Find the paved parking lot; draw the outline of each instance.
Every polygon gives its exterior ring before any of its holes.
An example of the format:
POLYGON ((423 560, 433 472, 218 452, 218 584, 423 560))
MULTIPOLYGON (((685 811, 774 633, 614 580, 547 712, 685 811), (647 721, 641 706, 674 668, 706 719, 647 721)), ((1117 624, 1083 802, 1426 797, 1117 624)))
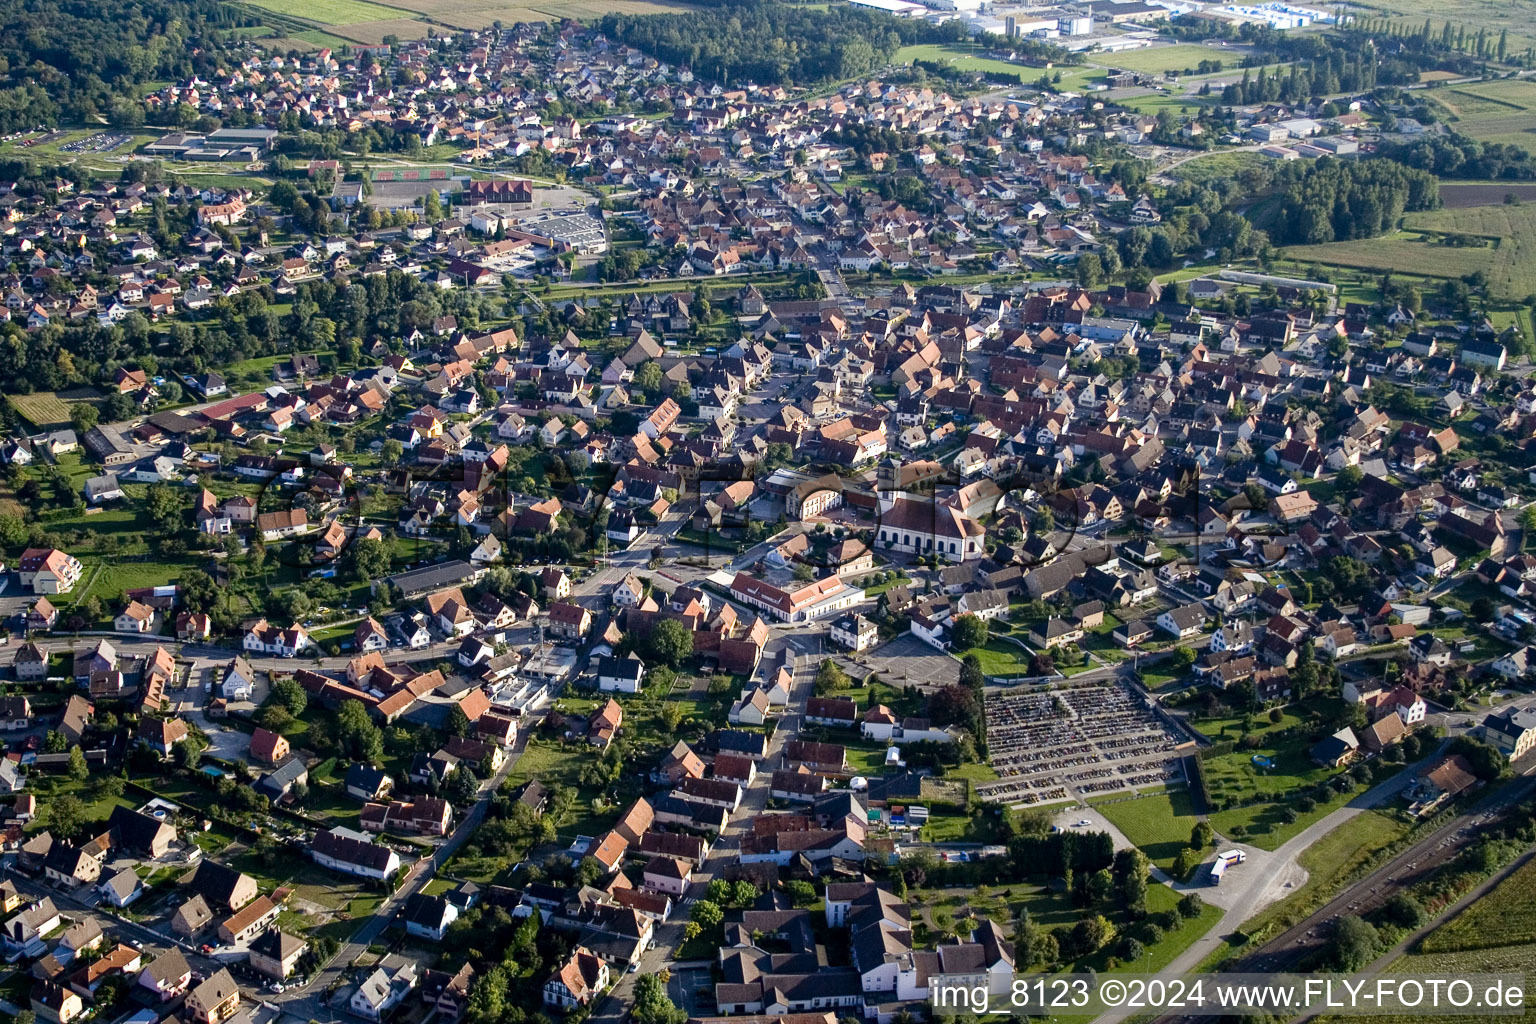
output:
POLYGON ((910 634, 904 634, 883 645, 859 656, 857 664, 866 665, 865 672, 872 670, 878 673, 890 683, 897 686, 911 684, 930 687, 936 687, 956 683, 959 678, 959 663, 910 634))
POLYGON ((712 997, 702 1001, 696 997, 700 990, 710 990, 712 994, 713 984, 710 968, 704 967, 674 967, 668 987, 670 996, 674 1004, 684 1009, 690 1017, 709 1016, 714 1015, 715 1005, 712 997))

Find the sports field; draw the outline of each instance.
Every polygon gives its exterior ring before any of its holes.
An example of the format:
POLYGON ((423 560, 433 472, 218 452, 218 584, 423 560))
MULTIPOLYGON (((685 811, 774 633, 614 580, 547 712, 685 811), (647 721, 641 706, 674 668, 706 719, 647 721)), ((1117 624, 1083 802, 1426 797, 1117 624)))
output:
POLYGON ((1177 44, 1172 46, 1151 47, 1108 53, 1089 53, 1086 58, 1092 63, 1108 67, 1145 73, 1194 72, 1201 60, 1217 60, 1222 62, 1224 70, 1236 67, 1247 51, 1232 48, 1194 44, 1177 44))
POLYGON ((1457 131, 1480 141, 1514 144, 1536 152, 1536 82, 1524 80, 1496 80, 1434 90, 1428 94, 1454 119, 1454 126, 1457 131))

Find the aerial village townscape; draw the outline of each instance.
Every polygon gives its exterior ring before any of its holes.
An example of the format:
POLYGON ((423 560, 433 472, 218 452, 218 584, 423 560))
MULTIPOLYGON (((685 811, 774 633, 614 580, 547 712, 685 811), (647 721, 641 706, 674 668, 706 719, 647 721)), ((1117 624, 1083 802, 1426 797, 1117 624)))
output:
POLYGON ((930 986, 954 976, 1001 994, 1020 976, 1174 977, 1200 971, 1410 974, 1529 970, 1536 949, 1536 6, 1139 0, 1035 6, 973 0, 588 0, 503 8, 493 0, 29 0, 0 14, 0 985, 0 1014, 16 1023, 840 1024, 978 1020, 932 1006, 930 986))

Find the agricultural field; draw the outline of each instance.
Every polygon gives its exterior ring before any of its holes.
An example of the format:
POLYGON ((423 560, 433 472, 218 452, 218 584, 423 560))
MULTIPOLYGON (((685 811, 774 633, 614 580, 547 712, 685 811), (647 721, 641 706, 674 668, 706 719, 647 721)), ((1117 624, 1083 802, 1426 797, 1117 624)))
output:
POLYGON ((398 8, 370 2, 366 0, 247 0, 251 5, 278 15, 297 18, 323 25, 344 26, 398 18, 408 13, 398 8))
POLYGON ((336 31, 355 41, 370 45, 382 44, 388 36, 394 36, 404 39, 413 39, 425 36, 429 26, 425 21, 403 18, 364 22, 338 27, 336 31))
MULTIPOLYGON (((397 0, 392 6, 423 16, 427 20, 458 28, 478 29, 488 27, 497 21, 509 25, 519 22, 532 22, 567 18, 596 19, 608 13, 632 14, 678 13, 689 9, 690 5, 674 0, 555 0, 509 3, 504 0, 397 0)), ((381 29, 381 24, 364 25, 365 32, 381 29)))
POLYGON ((1434 90, 1430 95, 1454 120, 1454 127, 1461 133, 1482 141, 1514 144, 1536 152, 1536 83, 1523 80, 1497 80, 1434 90))
POLYGON ((1372 15, 1400 16, 1415 26, 1421 25, 1426 17, 1432 17, 1434 30, 1438 31, 1443 21, 1464 26, 1469 37, 1479 28, 1485 28, 1495 41, 1502 29, 1509 29, 1508 47, 1511 52, 1517 52, 1530 45, 1536 45, 1536 31, 1533 27, 1533 9, 1529 3, 1508 3, 1497 0, 1436 0, 1432 3, 1414 2, 1410 0, 1374 0, 1369 9, 1372 15))
POLYGON ((1536 201, 1536 184, 1516 182, 1459 182, 1441 181, 1439 192, 1443 207, 1447 209, 1462 209, 1470 207, 1503 204, 1508 196, 1513 196, 1521 202, 1536 201))
MULTIPOLYGON (((1365 269, 1373 273, 1390 272, 1432 278, 1457 278, 1480 270, 1494 279, 1502 254, 1490 246, 1462 248, 1446 246, 1437 236, 1417 231, 1398 231, 1381 237, 1313 245, 1289 246, 1283 250, 1287 258, 1301 262, 1365 269)), ((1501 296, 1514 294, 1496 286, 1494 292, 1501 296)))
POLYGON ((24 395, 8 395, 7 399, 20 416, 40 430, 67 427, 70 423, 72 404, 84 401, 91 401, 98 397, 93 390, 82 394, 77 391, 65 396, 60 393, 41 392, 24 395))
MULTIPOLYGON (((1407 954, 1394 961, 1379 973, 1386 976, 1407 977, 1464 977, 1471 974, 1522 974, 1528 972, 1532 963, 1536 963, 1536 943, 1495 948, 1444 953, 1423 953, 1407 954)), ((1454 1024, 1474 1019, 1464 1015, 1421 1013, 1397 1015, 1371 1015, 1369 1019, 1380 1024, 1454 1024)), ((1327 1016, 1315 1018, 1321 1024, 1329 1024, 1346 1020, 1357 1021, 1362 1017, 1327 1016)), ((1500 1018, 1490 1014, 1476 1019, 1495 1020, 1500 1018)))
POLYGON ((1475 902, 1463 912, 1437 929, 1423 940, 1420 947, 1423 953, 1446 953, 1536 943, 1536 859, 1528 862, 1485 897, 1475 902))
MULTIPOLYGON (((1492 266, 1489 272, 1491 295, 1515 302, 1536 291, 1536 205, 1505 205, 1501 204, 1411 214, 1404 219, 1408 228, 1441 233, 1463 233, 1497 240, 1497 248, 1465 251, 1489 254, 1492 266)), ((1536 112, 1529 116, 1536 123, 1536 112)))

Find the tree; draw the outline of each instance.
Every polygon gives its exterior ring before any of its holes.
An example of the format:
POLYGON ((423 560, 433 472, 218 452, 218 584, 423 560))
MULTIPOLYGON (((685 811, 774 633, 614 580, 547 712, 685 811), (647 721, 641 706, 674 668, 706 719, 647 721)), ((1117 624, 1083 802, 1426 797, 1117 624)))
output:
POLYGON ((177 490, 165 484, 153 484, 148 489, 146 505, 150 517, 155 523, 160 533, 170 535, 179 531, 183 524, 183 507, 181 495, 177 490))
POLYGON ((682 1024, 687 1018, 686 1012, 676 1006, 668 996, 665 982, 659 974, 643 974, 636 981, 634 989, 634 1004, 631 1015, 636 1024, 682 1024))
POLYGON ((1385 905, 1384 910, 1388 918, 1401 927, 1406 928, 1417 928, 1427 920, 1427 911, 1421 902, 1410 892, 1404 891, 1393 896, 1385 905))
POLYGON ((55 798, 47 804, 47 818, 49 827, 56 837, 65 841, 70 841, 80 835, 85 826, 85 806, 79 798, 67 793, 55 798))
POLYGON ((1104 265, 1100 255, 1092 253, 1087 253, 1079 256, 1076 267, 1077 282, 1085 288, 1095 288, 1102 282, 1104 274, 1104 265))
POLYGON ((94 405, 84 402, 74 403, 70 411, 70 421, 77 433, 82 434, 87 433, 98 424, 100 417, 98 409, 94 405))
POLYGON ((850 685, 851 681, 848 675, 835 661, 829 659, 822 662, 817 671, 814 683, 815 692, 819 695, 846 688, 850 685))
POLYGON ((392 468, 400 464, 404 451, 403 445, 397 440, 391 438, 384 441, 380 450, 380 458, 381 464, 388 468, 392 468))
POLYGON ((503 965, 497 964, 480 977, 472 989, 467 1009, 467 1017, 471 1024, 503 1024, 507 1014, 507 999, 512 973, 503 965))
POLYGON ((67 775, 71 780, 78 782, 83 781, 90 775, 83 750, 78 746, 70 748, 67 775))
POLYGON ((273 684, 268 699, 268 703, 280 706, 292 716, 299 716, 307 709, 307 695, 302 686, 289 676, 279 680, 273 684))
POLYGON ((973 690, 983 687, 985 683, 985 677, 979 657, 973 653, 963 656, 959 677, 960 685, 973 690))
POLYGON ((1489 744, 1465 735, 1453 738, 1448 747, 1448 753, 1462 755, 1469 763, 1473 773, 1479 780, 1488 781, 1496 779, 1503 773, 1506 762, 1505 756, 1496 748, 1489 744))
POLYGON ((1521 540, 1522 550, 1528 550, 1532 539, 1536 537, 1536 505, 1531 505, 1522 511, 1519 519, 1522 529, 1521 540))
POLYGON ((1078 955, 1086 955, 1097 951, 1113 939, 1115 932, 1113 925, 1102 915, 1090 915, 1081 919, 1072 927, 1070 934, 1074 948, 1078 951, 1078 955))
POLYGON ((684 715, 682 706, 674 701, 663 704, 660 714, 661 721, 665 730, 669 735, 676 732, 681 724, 684 715))
POLYGON ((1357 492, 1363 479, 1363 471, 1357 466, 1344 466, 1337 474, 1335 484, 1337 493, 1344 496, 1350 496, 1357 492))
POLYGON ((674 619, 668 619, 655 624, 646 640, 646 648, 651 659, 674 669, 693 654, 693 635, 682 622, 674 619))
POLYGON ((480 781, 464 763, 448 775, 443 788, 443 795, 450 803, 463 807, 473 803, 479 791, 480 781))
POLYGON ((1338 971, 1355 972, 1361 970, 1374 959, 1379 946, 1380 938, 1377 929, 1359 916, 1349 915, 1339 919, 1326 950, 1326 957, 1338 971))
POLYGON ((955 648, 963 651, 982 646, 987 642, 988 630, 986 622, 974 614, 960 615, 955 621, 952 630, 952 641, 955 648))
POLYGON ((710 929, 722 924, 724 915, 722 909, 717 903, 707 900, 701 900, 693 906, 692 919, 700 924, 703 928, 710 929))
POLYGON ((661 390, 663 383, 663 374, 659 363, 653 360, 647 360, 636 369, 633 379, 635 387, 648 395, 656 394, 661 390))
POLYGON ((1185 881, 1201 860, 1201 853, 1187 846, 1180 849, 1174 859, 1170 873, 1176 881, 1185 881))
POLYGON ((464 710, 459 704, 455 703, 448 710, 443 727, 449 734, 462 738, 468 734, 471 724, 464 710))
POLYGON ((1196 822, 1192 828, 1190 844, 1195 850, 1200 851, 1211 845, 1214 839, 1214 829, 1208 821, 1201 820, 1196 822))
POLYGON ((195 768, 202 753, 206 746, 205 742, 195 736, 190 736, 174 743, 172 750, 173 763, 178 767, 189 771, 195 768))
POLYGON ((383 755, 383 740, 382 733, 370 718, 363 704, 356 700, 348 700, 343 702, 336 712, 336 738, 344 753, 355 759, 370 762, 378 761, 383 755))
POLYGON ((1204 906, 1202 898, 1196 893, 1190 893, 1181 897, 1175 909, 1181 918, 1190 919, 1198 917, 1203 912, 1204 906))
POLYGON ((1134 916, 1139 916, 1145 912, 1146 906, 1147 883, 1150 867, 1148 859, 1140 849, 1130 848, 1116 852, 1114 863, 1114 890, 1120 905, 1134 916))

